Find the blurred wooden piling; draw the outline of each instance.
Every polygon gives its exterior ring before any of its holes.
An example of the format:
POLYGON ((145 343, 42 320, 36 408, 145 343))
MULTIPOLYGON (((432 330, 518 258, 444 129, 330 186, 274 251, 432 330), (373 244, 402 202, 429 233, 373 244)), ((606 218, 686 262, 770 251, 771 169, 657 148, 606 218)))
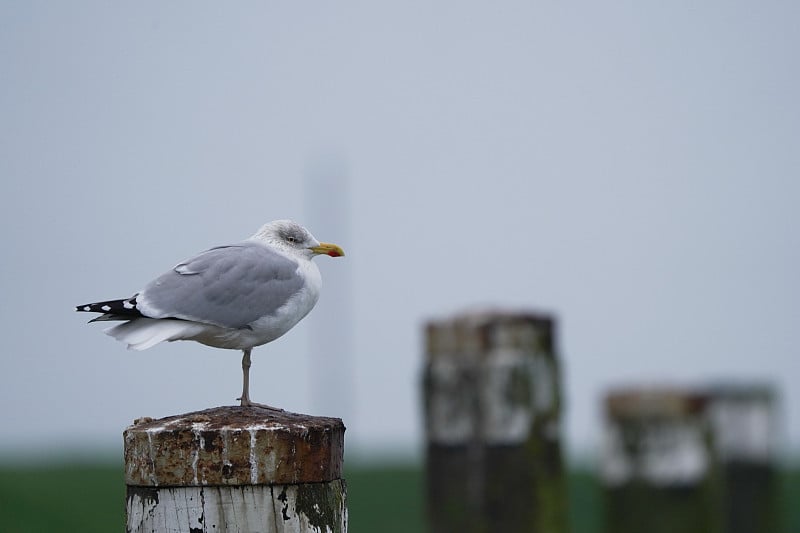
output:
POLYGON ((713 434, 706 412, 709 399, 705 394, 689 391, 664 389, 650 390, 617 390, 606 397, 606 446, 602 464, 606 509, 606 532, 611 533, 722 533, 721 485, 713 440, 713 434))
POLYGON ((725 533, 773 533, 780 530, 777 496, 778 490, 778 426, 777 395, 772 387, 761 384, 719 384, 708 388, 710 402, 709 413, 723 481, 723 520, 725 533))
POLYGON ((347 531, 346 488, 342 476, 345 425, 339 419, 308 416, 253 407, 220 407, 156 420, 140 419, 124 431, 127 532, 178 532, 265 531, 287 533, 330 531, 339 533, 347 531))
POLYGON ((427 349, 423 388, 427 444, 427 509, 430 532, 508 532, 559 533, 568 531, 565 476, 560 439, 561 410, 560 373, 555 346, 555 320, 548 315, 490 312, 464 314, 451 319, 427 323, 427 349))

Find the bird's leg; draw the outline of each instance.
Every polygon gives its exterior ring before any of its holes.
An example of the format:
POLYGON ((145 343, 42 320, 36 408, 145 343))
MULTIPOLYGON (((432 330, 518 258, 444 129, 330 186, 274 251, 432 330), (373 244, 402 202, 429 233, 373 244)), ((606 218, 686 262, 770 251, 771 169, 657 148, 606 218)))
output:
POLYGON ((241 397, 239 398, 241 406, 248 406, 251 402, 249 396, 249 371, 251 364, 251 349, 249 348, 243 350, 242 366, 243 376, 243 388, 241 397))
POLYGON ((254 406, 264 408, 275 411, 283 411, 283 409, 273 407, 268 405, 252 402, 249 397, 249 370, 251 366, 251 348, 243 350, 242 366, 243 376, 243 388, 241 397, 239 398, 241 407, 247 407, 254 406))

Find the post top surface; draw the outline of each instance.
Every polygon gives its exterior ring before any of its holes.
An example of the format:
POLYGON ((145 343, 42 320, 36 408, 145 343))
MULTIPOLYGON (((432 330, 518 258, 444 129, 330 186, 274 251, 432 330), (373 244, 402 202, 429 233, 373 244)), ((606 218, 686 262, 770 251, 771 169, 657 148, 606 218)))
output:
POLYGON ((531 353, 537 352, 546 357, 555 358, 557 350, 555 346, 556 334, 556 318, 551 315, 529 311, 518 311, 495 309, 484 309, 464 312, 449 318, 428 321, 425 326, 426 336, 426 354, 429 361, 438 360, 448 360, 464 362, 474 362, 486 357, 492 358, 492 352, 496 350, 520 350, 531 353))
POLYGON ((773 404, 778 402, 779 398, 778 392, 775 386, 766 382, 717 382, 711 384, 707 389, 712 401, 729 401, 754 403, 761 402, 773 404))
POLYGON ((551 325, 554 321, 554 316, 549 313, 531 310, 521 310, 487 307, 488 308, 472 309, 448 317, 434 318, 427 321, 429 327, 454 327, 475 328, 492 324, 509 324, 526 323, 551 325))
POLYGON ((708 402, 708 395, 700 391, 664 386, 662 387, 617 389, 609 392, 605 398, 606 414, 612 418, 681 417, 700 415, 708 402))
POLYGON ((306 431, 310 428, 338 428, 345 429, 341 419, 315 416, 284 411, 277 411, 259 407, 221 406, 198 411, 170 416, 158 419, 147 417, 136 419, 132 425, 128 427, 126 431, 144 431, 152 433, 162 431, 172 431, 184 429, 204 431, 226 429, 238 429, 289 430, 306 431))

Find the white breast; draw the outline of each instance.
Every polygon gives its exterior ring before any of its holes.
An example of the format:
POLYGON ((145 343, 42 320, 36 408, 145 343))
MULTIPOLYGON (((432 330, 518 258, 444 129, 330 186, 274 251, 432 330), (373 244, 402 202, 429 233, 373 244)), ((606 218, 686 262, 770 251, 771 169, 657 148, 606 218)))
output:
POLYGON ((305 280, 304 287, 288 300, 286 304, 279 308, 275 314, 257 320, 249 324, 253 332, 259 339, 258 345, 272 341, 281 336, 295 325, 310 312, 318 301, 322 282, 318 267, 311 260, 301 260, 299 267, 299 273, 305 280))

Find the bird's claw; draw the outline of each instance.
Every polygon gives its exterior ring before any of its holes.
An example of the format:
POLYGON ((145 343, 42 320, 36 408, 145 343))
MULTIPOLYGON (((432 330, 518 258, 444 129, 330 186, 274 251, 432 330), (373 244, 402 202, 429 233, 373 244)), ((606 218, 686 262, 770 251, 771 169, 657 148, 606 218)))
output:
POLYGON ((236 399, 240 401, 240 407, 258 407, 277 412, 284 412, 284 409, 275 407, 269 405, 253 402, 248 399, 244 399, 244 401, 241 397, 236 399))

